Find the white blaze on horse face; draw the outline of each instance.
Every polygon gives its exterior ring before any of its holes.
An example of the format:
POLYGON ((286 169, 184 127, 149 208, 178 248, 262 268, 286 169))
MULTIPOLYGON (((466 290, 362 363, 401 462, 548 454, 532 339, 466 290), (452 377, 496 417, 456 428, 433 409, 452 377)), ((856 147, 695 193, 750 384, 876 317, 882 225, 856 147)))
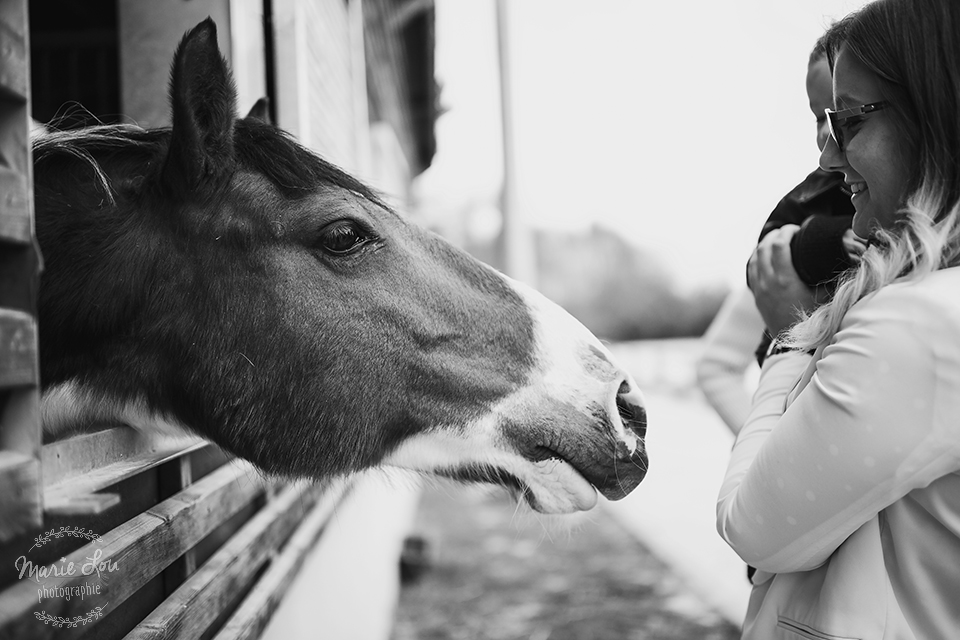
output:
POLYGON ((617 397, 637 407, 645 407, 644 398, 632 376, 616 363, 614 356, 586 327, 558 305, 527 285, 510 280, 511 284, 530 307, 537 324, 537 365, 529 386, 514 394, 513 401, 520 405, 535 405, 534 397, 542 394, 587 412, 590 404, 599 403, 610 418, 615 430, 615 435, 631 452, 643 448, 643 442, 633 431, 626 428, 617 406, 617 397))
POLYGON ((438 426, 404 441, 384 463, 466 479, 490 480, 515 478, 536 510, 546 513, 566 513, 593 508, 598 498, 595 488, 567 458, 578 458, 582 452, 571 453, 563 448, 585 443, 592 451, 583 454, 580 462, 592 468, 587 472, 608 490, 619 482, 619 474, 633 476, 624 482, 626 492, 640 480, 632 455, 643 452, 643 440, 622 420, 616 399, 638 408, 644 407, 643 397, 631 376, 615 364, 615 360, 597 338, 564 310, 527 286, 509 281, 526 303, 535 324, 536 360, 525 384, 501 399, 486 416, 464 426, 438 426))

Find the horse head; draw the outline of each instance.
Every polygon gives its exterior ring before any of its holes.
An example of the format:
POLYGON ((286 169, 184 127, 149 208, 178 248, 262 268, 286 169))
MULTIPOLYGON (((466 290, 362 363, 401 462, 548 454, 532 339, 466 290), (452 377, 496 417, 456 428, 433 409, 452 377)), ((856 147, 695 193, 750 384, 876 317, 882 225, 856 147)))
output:
POLYGON ((566 512, 593 507, 597 491, 616 500, 638 485, 646 471, 644 403, 635 383, 594 336, 558 306, 398 215, 369 188, 258 118, 236 118, 233 80, 216 44, 216 26, 208 19, 184 36, 173 61, 170 91, 173 117, 170 129, 143 130, 132 126, 105 126, 39 136, 34 146, 37 235, 46 262, 39 297, 42 417, 48 439, 118 421, 140 429, 184 429, 198 434, 271 473, 322 478, 384 464, 514 487, 543 512, 566 512))

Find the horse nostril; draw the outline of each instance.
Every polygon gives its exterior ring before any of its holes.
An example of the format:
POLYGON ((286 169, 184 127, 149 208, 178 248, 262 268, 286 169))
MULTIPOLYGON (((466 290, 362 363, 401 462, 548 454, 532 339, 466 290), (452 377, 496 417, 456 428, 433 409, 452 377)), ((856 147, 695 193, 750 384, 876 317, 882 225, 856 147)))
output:
MULTIPOLYGON (((632 431, 642 439, 645 437, 647 422, 646 412, 643 407, 629 402, 621 395, 618 395, 616 402, 617 408, 626 428, 632 431)), ((625 382, 621 386, 621 390, 626 384, 629 390, 629 385, 625 382)))
POLYGON ((618 390, 618 395, 626 394, 630 392, 630 383, 626 380, 622 381, 618 390))

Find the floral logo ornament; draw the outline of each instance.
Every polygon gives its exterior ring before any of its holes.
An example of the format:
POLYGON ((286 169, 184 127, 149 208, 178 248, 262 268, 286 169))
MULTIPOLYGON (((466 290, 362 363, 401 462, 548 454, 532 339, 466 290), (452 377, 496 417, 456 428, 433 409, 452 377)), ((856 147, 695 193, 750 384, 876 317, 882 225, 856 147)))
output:
POLYGON ((84 625, 98 619, 104 615, 103 611, 107 605, 106 602, 104 605, 96 607, 89 612, 84 616, 76 616, 73 618, 66 618, 48 614, 44 611, 33 613, 38 620, 57 628, 74 628, 80 625, 84 625))
POLYGON ((101 541, 101 536, 91 530, 77 527, 72 528, 70 527, 61 526, 59 530, 55 528, 35 538, 35 543, 28 551, 41 547, 52 539, 59 539, 66 536, 86 539, 90 541, 101 541))

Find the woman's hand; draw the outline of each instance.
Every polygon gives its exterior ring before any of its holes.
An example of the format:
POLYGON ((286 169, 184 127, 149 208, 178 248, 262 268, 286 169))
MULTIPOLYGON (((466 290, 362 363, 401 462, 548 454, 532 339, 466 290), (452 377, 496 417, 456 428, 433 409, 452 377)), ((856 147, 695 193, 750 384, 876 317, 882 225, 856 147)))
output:
POLYGON ((786 225, 768 233, 753 252, 747 266, 748 284, 754 295, 756 304, 770 334, 776 336, 794 324, 799 318, 802 312, 812 311, 818 304, 816 290, 802 281, 794 269, 791 256, 790 241, 794 234, 801 228, 797 225, 786 225))

